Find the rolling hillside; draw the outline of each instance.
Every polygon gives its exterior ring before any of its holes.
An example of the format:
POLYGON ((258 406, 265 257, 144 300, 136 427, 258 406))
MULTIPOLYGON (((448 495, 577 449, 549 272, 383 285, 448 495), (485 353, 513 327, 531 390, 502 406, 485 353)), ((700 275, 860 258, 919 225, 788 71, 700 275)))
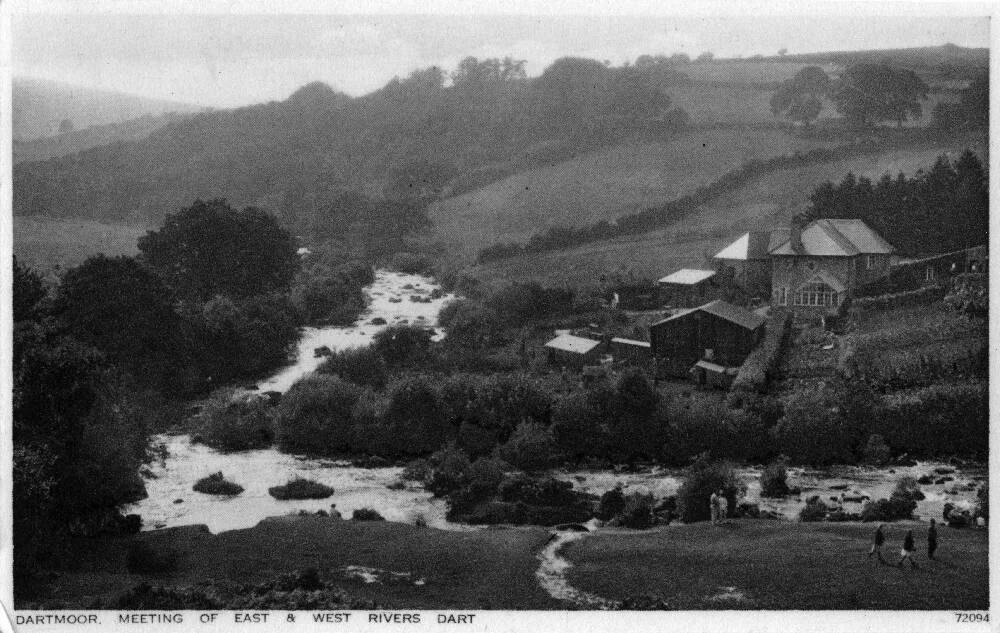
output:
POLYGON ((13 220, 14 254, 19 261, 49 278, 59 271, 79 264, 92 255, 102 253, 110 256, 123 255, 133 255, 137 253, 136 240, 148 230, 145 226, 120 223, 101 223, 83 219, 66 220, 46 218, 37 216, 27 217, 14 216, 13 220))
POLYGON ((630 212, 685 195, 753 158, 764 158, 827 146, 831 143, 797 137, 779 129, 726 129, 692 130, 671 141, 623 145, 591 153, 560 163, 522 172, 471 192, 445 200, 431 208, 434 237, 448 245, 452 257, 470 262, 481 247, 501 241, 519 241, 549 226, 577 226, 604 219, 610 220, 630 212))
POLYGON ((204 110, 202 106, 178 102, 153 99, 122 93, 100 90, 39 79, 18 77, 13 80, 12 93, 12 113, 13 139, 20 141, 28 141, 58 134, 62 121, 68 119, 76 130, 82 130, 88 127, 126 121, 147 115, 156 116, 170 112, 186 113, 204 110))
POLYGON ((709 257, 742 232, 752 228, 767 228, 785 223, 794 214, 804 209, 813 187, 827 180, 839 181, 849 172, 875 179, 887 172, 911 174, 921 168, 929 167, 942 152, 961 152, 969 146, 984 157, 986 150, 985 139, 978 136, 962 136, 945 146, 892 150, 800 168, 786 170, 755 179, 734 193, 723 195, 667 228, 639 235, 604 241, 552 252, 531 254, 469 268, 467 272, 488 285, 512 281, 536 280, 552 285, 597 286, 603 278, 658 278, 682 267, 698 267, 706 264, 709 257))
POLYGON ((69 155, 100 146, 119 142, 140 140, 169 123, 183 119, 185 115, 172 112, 160 115, 144 115, 134 119, 129 119, 121 122, 96 125, 79 130, 39 138, 29 141, 13 141, 13 162, 34 161, 69 155))

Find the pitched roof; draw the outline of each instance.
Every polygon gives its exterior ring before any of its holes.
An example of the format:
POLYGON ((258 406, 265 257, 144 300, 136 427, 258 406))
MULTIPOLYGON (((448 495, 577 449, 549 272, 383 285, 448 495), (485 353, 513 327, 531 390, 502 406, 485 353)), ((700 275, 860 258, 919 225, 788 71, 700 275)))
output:
POLYGON ((713 256, 714 259, 747 260, 764 259, 768 257, 770 233, 762 231, 751 231, 744 234, 713 256))
POLYGON ((580 354, 584 354, 592 350, 601 343, 598 341, 568 334, 562 334, 545 343, 545 347, 580 354))
POLYGON ((697 307, 679 312, 668 318, 653 324, 654 327, 663 323, 678 319, 694 312, 705 312, 751 330, 755 330, 767 321, 764 317, 741 307, 720 300, 716 300, 697 307))
POLYGON ((802 253, 792 251, 790 239, 786 233, 776 240, 772 239, 770 254, 775 255, 851 256, 861 254, 890 254, 895 249, 861 219, 820 219, 809 223, 802 231, 801 237, 802 245, 802 253))
POLYGON ((660 279, 658 283, 667 283, 685 285, 694 285, 706 280, 717 274, 712 270, 686 269, 682 269, 660 279))

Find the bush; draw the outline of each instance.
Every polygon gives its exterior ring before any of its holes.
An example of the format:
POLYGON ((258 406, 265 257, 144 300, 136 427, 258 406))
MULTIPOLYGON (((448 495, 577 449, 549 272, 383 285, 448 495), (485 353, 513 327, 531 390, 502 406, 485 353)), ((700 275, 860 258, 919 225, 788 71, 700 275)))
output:
POLYGON ((678 505, 681 520, 687 523, 709 519, 711 515, 710 508, 710 496, 722 488, 730 509, 736 509, 738 497, 743 494, 745 488, 738 478, 732 465, 724 461, 714 461, 706 454, 701 454, 693 459, 685 474, 685 479, 677 493, 678 505))
POLYGON ((415 455, 426 454, 436 450, 455 437, 455 430, 446 418, 440 405, 436 384, 430 377, 422 376, 404 378, 390 387, 388 400, 382 418, 388 433, 386 449, 394 455, 415 455))
POLYGON ((385 520, 383 516, 375 510, 367 508, 353 510, 352 519, 356 521, 383 521, 385 520))
POLYGON ((553 457, 555 447, 551 431, 539 424, 531 422, 524 422, 519 425, 510 439, 506 444, 498 448, 498 454, 505 461, 523 470, 532 471, 544 469, 550 464, 553 457))
POLYGON ((791 324, 791 313, 784 311, 775 311, 768 320, 764 339, 746 358, 730 388, 731 392, 752 392, 763 393, 777 370, 785 344, 791 324))
POLYGON ((241 397, 234 397, 232 390, 225 390, 212 396, 195 419, 195 431, 206 445, 225 452, 242 451, 269 447, 273 441, 273 433, 270 407, 266 399, 253 394, 241 397))
POLYGON ((808 497, 806 504, 799 513, 799 520, 803 522, 813 522, 826 520, 828 508, 824 502, 817 496, 808 497))
POLYGON ((385 388, 387 380, 387 371, 383 359, 376 351, 372 345, 365 347, 351 348, 335 352, 322 363, 317 369, 317 373, 337 375, 344 380, 379 391, 385 388))
POLYGON ((394 325, 382 330, 375 335, 373 341, 373 348, 389 367, 395 368, 415 365, 426 360, 430 349, 431 335, 428 330, 417 326, 403 325, 394 325))
POLYGON ((626 502, 620 483, 614 488, 606 492, 601 496, 596 516, 602 520, 607 521, 621 514, 625 508, 626 502))
POLYGON ((626 497, 624 506, 618 516, 618 522, 623 527, 633 529, 648 529, 654 524, 655 518, 653 513, 653 509, 655 505, 655 500, 651 494, 632 493, 626 497))
POLYGON ((604 448, 607 443, 601 428, 601 417, 584 391, 575 391, 555 400, 551 413, 552 422, 550 427, 555 445, 566 458, 579 461, 589 457, 604 456, 607 452, 604 448))
POLYGON ((861 514, 861 520, 867 522, 886 522, 912 518, 913 511, 916 507, 916 502, 893 496, 888 499, 881 499, 874 501, 869 501, 863 506, 861 514))
POLYGON ((428 475, 425 480, 425 487, 436 496, 445 496, 463 487, 468 483, 471 469, 471 464, 466 454, 452 443, 431 455, 428 461, 430 467, 428 475))
POLYGON ((169 573, 176 570, 178 563, 179 556, 176 551, 170 548, 159 549, 144 541, 136 541, 130 544, 127 552, 126 565, 129 572, 135 574, 154 574, 169 573))
POLYGON ((193 487, 194 491, 206 494, 221 495, 238 495, 244 491, 243 487, 233 482, 226 480, 221 471, 198 480, 193 487))
POLYGON ((284 452, 329 456, 349 452, 353 448, 353 409, 362 393, 361 387, 334 376, 314 374, 296 381, 284 395, 276 409, 274 416, 278 447, 284 452))
POLYGON ((332 496, 334 492, 333 488, 317 482, 303 478, 296 477, 288 481, 285 485, 268 488, 268 491, 271 496, 279 500, 306 499, 323 499, 332 496))
POLYGON ((891 451, 881 435, 873 434, 869 438, 863 450, 863 457, 865 462, 874 465, 884 465, 891 459, 891 451))
POLYGON ((988 385, 985 380, 968 380, 958 383, 935 384, 926 388, 897 394, 885 398, 885 406, 877 422, 877 430, 897 451, 920 457, 937 457, 960 455, 979 458, 987 456, 987 448, 989 444, 988 385))
POLYGON ((789 494, 789 489, 787 483, 787 473, 784 460, 780 460, 770 463, 764 470, 761 475, 760 483, 761 487, 761 497, 770 498, 780 498, 789 494))

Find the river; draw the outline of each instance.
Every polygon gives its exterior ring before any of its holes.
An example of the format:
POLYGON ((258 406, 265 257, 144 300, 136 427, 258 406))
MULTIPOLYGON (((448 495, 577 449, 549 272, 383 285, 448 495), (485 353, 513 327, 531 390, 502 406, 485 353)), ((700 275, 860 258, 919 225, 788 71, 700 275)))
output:
MULTIPOLYGON (((274 448, 226 454, 192 442, 187 435, 155 437, 168 451, 167 459, 150 467, 151 477, 146 481, 148 497, 126 509, 142 516, 144 530, 190 524, 206 524, 212 532, 252 527, 266 517, 302 511, 314 512, 334 504, 346 519, 355 508, 372 508, 389 520, 413 523, 420 519, 430 526, 448 529, 471 529, 445 520, 446 504, 414 484, 398 485, 401 468, 358 468, 346 462, 287 455, 274 448), (266 490, 297 475, 313 479, 333 487, 336 493, 328 499, 277 501, 266 490), (194 492, 191 488, 198 479, 218 471, 246 489, 236 497, 221 497, 194 492)), ((368 345, 376 333, 389 325, 407 323, 436 327, 438 312, 454 295, 442 295, 433 280, 428 277, 378 270, 374 283, 366 289, 370 302, 364 314, 350 327, 305 328, 297 347, 295 361, 257 385, 260 390, 286 391, 297 379, 314 371, 323 360, 314 351, 323 345, 333 350, 368 345), (386 325, 371 324, 377 318, 385 319, 386 325)), ((820 471, 790 467, 789 485, 802 488, 802 495, 776 500, 759 498, 759 469, 745 467, 738 472, 747 486, 747 500, 794 520, 808 497, 815 494, 826 500, 843 492, 849 496, 888 497, 899 478, 906 476, 920 477, 946 465, 937 463, 921 463, 915 466, 891 468, 841 467, 820 471)), ((573 483, 579 489, 599 495, 621 483, 627 491, 651 492, 659 497, 675 494, 683 480, 680 471, 654 467, 639 473, 559 470, 553 475, 573 483)), ((943 505, 949 501, 961 507, 972 507, 976 489, 986 476, 985 470, 948 473, 953 481, 922 487, 927 497, 918 503, 917 514, 920 518, 940 517, 943 505)), ((862 504, 847 502, 845 510, 859 513, 862 504)))

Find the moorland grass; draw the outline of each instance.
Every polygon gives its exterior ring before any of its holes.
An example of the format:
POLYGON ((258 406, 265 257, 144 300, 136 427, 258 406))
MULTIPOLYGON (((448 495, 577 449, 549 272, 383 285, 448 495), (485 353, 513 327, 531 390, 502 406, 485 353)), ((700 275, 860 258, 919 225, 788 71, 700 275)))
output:
POLYGON ((684 609, 906 609, 974 610, 988 608, 987 530, 939 528, 938 561, 926 560, 926 522, 896 523, 887 528, 885 556, 895 563, 906 529, 913 529, 918 548, 918 569, 881 565, 867 557, 874 523, 800 523, 748 520, 734 520, 715 527, 705 523, 665 527, 648 532, 599 534, 567 546, 562 553, 572 564, 567 577, 574 587, 616 600, 643 595, 660 595, 672 607, 684 609))

